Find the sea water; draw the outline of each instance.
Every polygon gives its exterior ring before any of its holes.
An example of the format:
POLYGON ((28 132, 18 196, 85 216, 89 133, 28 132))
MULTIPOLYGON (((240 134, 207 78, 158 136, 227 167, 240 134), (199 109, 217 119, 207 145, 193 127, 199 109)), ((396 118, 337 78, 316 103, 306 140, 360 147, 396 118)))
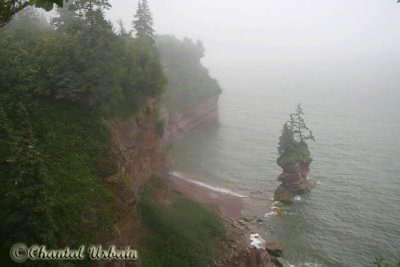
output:
POLYGON ((225 188, 243 195, 271 199, 279 183, 276 178, 282 170, 276 164, 278 140, 283 123, 289 119, 289 114, 295 111, 297 103, 301 103, 305 113, 305 121, 316 137, 316 142, 309 145, 313 159, 310 175, 318 182, 311 193, 298 197, 290 206, 277 203, 286 213, 282 216, 261 216, 271 212, 266 205, 258 208, 255 215, 263 217, 265 230, 262 234, 266 242, 277 241, 285 244, 284 257, 295 266, 373 266, 374 257, 379 256, 390 262, 400 259, 400 93, 388 90, 339 89, 331 88, 305 89, 293 87, 289 88, 226 88, 220 98, 220 127, 196 130, 173 144, 172 151, 175 167, 178 171, 189 174, 201 182, 220 188, 225 188))

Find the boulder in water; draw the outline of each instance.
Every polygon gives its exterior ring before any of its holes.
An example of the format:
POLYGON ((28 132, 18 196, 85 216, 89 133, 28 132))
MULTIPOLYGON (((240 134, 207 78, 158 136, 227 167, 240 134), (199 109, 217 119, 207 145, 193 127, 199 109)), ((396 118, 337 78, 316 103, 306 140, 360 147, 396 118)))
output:
POLYGON ((275 190, 274 199, 275 201, 288 202, 294 201, 293 200, 295 196, 292 192, 287 189, 286 188, 285 186, 281 185, 275 190))
POLYGON ((283 244, 276 242, 271 242, 273 243, 268 243, 265 248, 266 250, 271 256, 276 257, 282 257, 283 253, 283 248, 284 248, 283 244))

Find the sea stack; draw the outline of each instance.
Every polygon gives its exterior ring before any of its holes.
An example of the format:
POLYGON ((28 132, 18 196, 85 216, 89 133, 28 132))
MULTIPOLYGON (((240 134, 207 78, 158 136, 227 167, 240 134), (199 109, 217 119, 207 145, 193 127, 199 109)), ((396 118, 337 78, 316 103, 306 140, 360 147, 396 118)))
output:
POLYGON ((303 117, 304 114, 300 104, 299 104, 295 113, 290 114, 290 120, 284 124, 279 141, 278 150, 279 156, 276 163, 282 168, 282 173, 277 177, 281 184, 275 191, 274 198, 275 201, 288 202, 292 201, 296 195, 309 192, 316 182, 308 178, 308 175, 310 171, 310 165, 312 161, 306 140, 316 141, 312 133, 305 124, 303 117))
POLYGON ((274 198, 275 201, 289 202, 292 201, 295 195, 303 194, 308 192, 315 186, 315 181, 307 177, 310 170, 310 164, 312 161, 311 157, 310 160, 306 162, 298 162, 290 166, 282 168, 282 173, 278 176, 278 180, 282 183, 275 191, 274 198))

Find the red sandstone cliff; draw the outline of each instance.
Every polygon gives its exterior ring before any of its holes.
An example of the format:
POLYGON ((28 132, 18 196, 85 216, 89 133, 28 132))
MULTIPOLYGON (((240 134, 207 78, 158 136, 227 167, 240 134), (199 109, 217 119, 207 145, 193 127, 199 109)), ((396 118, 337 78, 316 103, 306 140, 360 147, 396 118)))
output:
MULTIPOLYGON (((168 121, 168 115, 162 103, 150 98, 147 105, 138 113, 127 119, 120 119, 109 122, 109 126, 112 132, 113 147, 119 167, 119 173, 107 179, 107 183, 116 196, 115 220, 117 233, 115 240, 110 240, 106 246, 112 244, 120 247, 137 246, 140 242, 143 227, 139 220, 135 220, 137 199, 139 195, 138 189, 148 181, 150 177, 166 167, 167 157, 165 150, 165 145, 169 138, 177 138, 198 127, 218 124, 218 96, 211 98, 195 107, 186 110, 184 114, 171 116, 165 135, 161 121, 168 121), (131 176, 133 181, 129 184, 121 177, 125 176, 131 176)), ((221 243, 220 254, 210 266, 264 267, 284 266, 280 264, 283 247, 279 244, 278 248, 267 249, 274 244, 267 244, 267 248, 255 248, 249 244, 250 229, 245 226, 243 220, 235 221, 231 224, 227 224, 228 241, 221 243)), ((118 261, 100 262, 98 266, 128 266, 129 262, 118 261)), ((174 191, 170 189, 160 193, 168 196, 174 191)), ((139 260, 135 266, 142 266, 139 260)))
MULTIPOLYGON (((112 134, 113 148, 119 168, 119 172, 113 176, 106 178, 106 184, 113 192, 116 197, 116 204, 113 210, 115 226, 117 234, 115 240, 110 240, 108 245, 114 245, 122 247, 131 246, 131 248, 138 245, 140 236, 140 231, 141 227, 139 221, 134 219, 136 215, 136 206, 139 195, 139 188, 148 181, 150 177, 159 172, 167 165, 167 156, 165 146, 166 142, 166 138, 164 134, 166 124, 161 122, 168 120, 164 105, 160 100, 152 99, 148 99, 146 106, 139 112, 126 119, 118 119, 108 122, 112 134), (130 177, 125 180, 124 177, 130 177)), ((124 261, 106 262, 100 263, 100 266, 125 266, 124 261)))
MULTIPOLYGON (((117 176, 125 175, 133 178, 132 188, 136 190, 147 181, 150 177, 161 169, 166 164, 166 155, 165 150, 166 138, 164 134, 164 123, 167 119, 167 115, 163 103, 154 99, 149 99, 147 104, 141 111, 127 119, 120 119, 109 122, 109 125, 112 131, 113 148, 116 155, 120 172, 117 176)), ((117 178, 115 177, 109 179, 112 180, 117 178)))

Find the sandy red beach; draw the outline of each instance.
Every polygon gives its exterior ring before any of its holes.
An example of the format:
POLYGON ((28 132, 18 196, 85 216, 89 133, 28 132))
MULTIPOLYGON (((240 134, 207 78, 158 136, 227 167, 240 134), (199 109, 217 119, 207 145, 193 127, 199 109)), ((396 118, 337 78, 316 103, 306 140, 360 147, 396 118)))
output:
POLYGON ((224 218, 228 219, 232 218, 238 220, 242 214, 243 204, 242 198, 228 193, 222 192, 208 188, 198 184, 186 179, 170 174, 170 179, 174 184, 174 189, 175 191, 184 195, 190 199, 194 201, 202 203, 208 206, 217 210, 224 218))

